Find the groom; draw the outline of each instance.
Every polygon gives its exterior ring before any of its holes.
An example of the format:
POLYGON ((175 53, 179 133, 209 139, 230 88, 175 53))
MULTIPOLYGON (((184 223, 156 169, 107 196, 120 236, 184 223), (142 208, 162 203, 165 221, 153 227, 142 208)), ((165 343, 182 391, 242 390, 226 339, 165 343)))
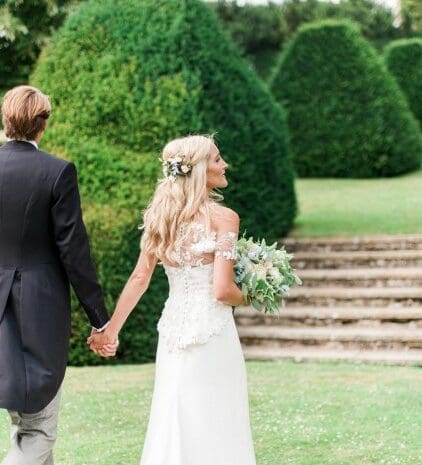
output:
MULTIPOLYGON (((3 98, 2 113, 3 126, 9 141, 0 148, 0 408, 8 409, 11 420, 11 449, 0 465, 54 465, 52 451, 56 437, 60 397, 60 387, 65 373, 70 332, 70 282, 95 331, 101 331, 109 320, 90 254, 89 243, 82 218, 75 165, 38 150, 38 145, 45 129, 51 110, 48 97, 37 89, 29 86, 20 86, 9 90, 3 98)), ((109 347, 108 355, 115 355, 116 345, 109 347)))

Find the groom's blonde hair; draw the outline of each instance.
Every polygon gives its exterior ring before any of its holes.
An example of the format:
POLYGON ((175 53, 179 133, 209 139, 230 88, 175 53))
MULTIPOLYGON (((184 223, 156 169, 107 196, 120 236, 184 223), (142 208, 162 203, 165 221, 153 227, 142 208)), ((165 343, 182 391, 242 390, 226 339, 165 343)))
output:
POLYGON ((207 166, 214 143, 214 137, 210 135, 191 135, 170 141, 164 148, 162 152, 162 160, 165 161, 180 157, 184 164, 192 165, 192 171, 186 176, 177 175, 174 180, 169 177, 159 180, 152 198, 144 213, 142 227, 144 231, 141 243, 142 250, 149 256, 155 256, 160 260, 174 262, 172 254, 177 234, 182 223, 190 224, 191 222, 199 219, 208 226, 210 222, 210 206, 223 198, 221 195, 207 189, 207 166))
POLYGON ((12 88, 4 96, 1 110, 3 125, 6 137, 18 140, 33 140, 41 132, 45 129, 47 120, 51 112, 51 107, 48 96, 44 94, 38 89, 31 86, 23 85, 12 88))

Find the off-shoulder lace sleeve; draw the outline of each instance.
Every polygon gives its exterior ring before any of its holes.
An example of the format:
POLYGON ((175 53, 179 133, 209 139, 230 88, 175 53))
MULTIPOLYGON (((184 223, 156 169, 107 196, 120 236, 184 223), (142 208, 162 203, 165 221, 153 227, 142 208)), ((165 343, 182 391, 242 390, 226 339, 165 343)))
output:
POLYGON ((233 232, 221 232, 217 233, 216 240, 215 257, 223 257, 228 260, 235 260, 237 254, 236 249, 237 237, 237 233, 233 232))

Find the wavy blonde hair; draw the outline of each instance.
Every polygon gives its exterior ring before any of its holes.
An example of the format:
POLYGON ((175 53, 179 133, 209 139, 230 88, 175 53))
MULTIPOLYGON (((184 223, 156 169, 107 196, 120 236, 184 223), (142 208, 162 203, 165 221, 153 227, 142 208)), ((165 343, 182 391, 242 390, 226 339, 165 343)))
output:
POLYGON ((170 141, 164 148, 162 152, 163 161, 178 157, 182 158, 182 163, 192 165, 192 171, 184 177, 179 175, 173 180, 166 178, 159 180, 151 200, 143 214, 143 223, 141 227, 144 231, 141 242, 141 250, 149 256, 155 256, 161 261, 173 262, 172 253, 176 239, 184 240, 178 236, 181 224, 189 224, 200 219, 208 229, 210 224, 210 208, 224 198, 219 194, 207 188, 207 166, 214 143, 214 135, 191 135, 170 141))

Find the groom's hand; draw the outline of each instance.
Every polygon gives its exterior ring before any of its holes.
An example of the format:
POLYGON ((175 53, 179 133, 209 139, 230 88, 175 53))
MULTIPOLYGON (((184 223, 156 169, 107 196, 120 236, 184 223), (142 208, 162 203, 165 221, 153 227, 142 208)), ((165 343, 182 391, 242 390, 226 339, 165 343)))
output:
POLYGON ((87 343, 92 351, 98 355, 105 357, 115 356, 119 343, 118 339, 112 335, 108 334, 107 330, 103 332, 98 332, 94 329, 91 334, 91 336, 87 339, 87 343))

